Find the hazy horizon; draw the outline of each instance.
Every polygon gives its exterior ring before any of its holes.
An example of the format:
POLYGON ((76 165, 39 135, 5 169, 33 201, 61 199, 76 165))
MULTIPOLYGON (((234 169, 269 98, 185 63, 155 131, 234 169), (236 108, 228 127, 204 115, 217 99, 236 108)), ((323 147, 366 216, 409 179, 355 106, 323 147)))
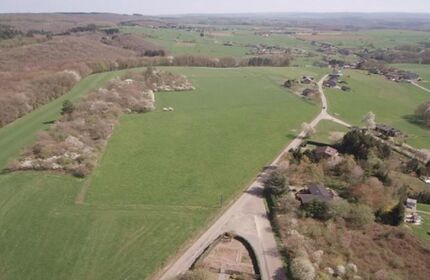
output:
POLYGON ((216 1, 204 0, 184 0, 180 2, 173 0, 143 1, 135 0, 114 1, 92 0, 77 0, 73 1, 61 0, 2 0, 0 7, 0 13, 37 13, 70 12, 104 12, 124 14, 129 14, 138 13, 148 15, 172 15, 195 14, 251 14, 274 13, 422 13, 420 14, 430 13, 430 1, 424 0, 366 0, 356 1, 328 0, 324 1, 306 0, 297 1, 275 0, 257 1, 235 0, 220 0, 216 1))

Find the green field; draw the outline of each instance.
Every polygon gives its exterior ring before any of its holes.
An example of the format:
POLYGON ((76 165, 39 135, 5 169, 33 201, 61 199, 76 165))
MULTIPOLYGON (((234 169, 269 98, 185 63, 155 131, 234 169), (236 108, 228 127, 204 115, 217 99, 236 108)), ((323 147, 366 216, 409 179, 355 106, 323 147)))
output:
MULTIPOLYGON (((292 138, 302 122, 311 120, 320 111, 317 105, 307 103, 280 87, 283 80, 305 74, 321 76, 318 69, 280 68, 210 69, 206 68, 174 68, 170 70, 187 75, 193 81, 198 90, 189 92, 157 94, 157 111, 141 115, 135 114, 124 116, 110 141, 100 164, 91 177, 85 180, 42 172, 19 172, 0 176, 0 274, 2 279, 143 279, 158 269, 192 236, 205 226, 210 218, 221 209, 221 198, 224 203, 240 193, 261 167, 271 160, 292 138), (90 185, 85 203, 79 206, 74 203, 76 196, 85 184, 90 185), (159 109, 165 106, 175 107, 175 112, 166 113, 159 109)), ((76 95, 84 94, 95 83, 79 85, 76 95)), ((48 119, 55 118, 58 107, 44 109, 54 112, 48 119)), ((34 130, 22 130, 30 137, 34 137, 34 130)), ((17 140, 27 135, 17 135, 17 140)))
POLYGON ((329 144, 333 144, 333 139, 337 139, 337 136, 341 135, 347 132, 348 128, 334 122, 326 120, 322 120, 318 125, 316 128, 316 132, 313 136, 312 134, 311 140, 325 143, 329 144))
POLYGON ((244 57, 248 53, 250 49, 248 45, 264 44, 272 46, 292 47, 311 49, 309 42, 301 41, 290 35, 273 35, 269 37, 263 37, 255 34, 250 30, 234 28, 230 28, 226 31, 213 32, 209 32, 202 38, 198 32, 173 29, 154 29, 142 27, 123 27, 121 32, 130 33, 143 34, 147 40, 157 44, 165 48, 173 55, 187 54, 200 55, 207 55, 217 57, 229 56, 238 57, 244 57), (234 46, 224 46, 224 42, 232 42, 234 46))
POLYGON ((413 122, 411 118, 418 105, 430 99, 430 94, 418 88, 406 83, 396 83, 385 79, 381 76, 375 75, 368 76, 365 72, 351 70, 345 72, 347 81, 352 89, 351 93, 333 89, 325 89, 328 100, 330 113, 354 125, 363 125, 361 121, 363 117, 367 112, 371 111, 376 114, 377 122, 389 124, 407 134, 408 136, 407 143, 418 148, 430 148, 430 129, 413 122))
POLYGON ((426 212, 428 213, 424 213, 420 212, 418 214, 422 217, 423 221, 422 225, 418 226, 413 225, 411 226, 413 231, 415 235, 425 241, 430 242, 430 235, 427 233, 430 232, 430 205, 426 204, 418 204, 417 206, 417 210, 426 212))
MULTIPOLYGON (((404 45, 415 45, 421 42, 430 42, 430 39, 427 32, 407 30, 409 31, 401 30, 392 30, 384 29, 380 30, 376 29, 374 30, 370 30, 342 32, 321 32, 318 37, 320 41, 329 42, 340 47, 341 46, 351 48, 363 47, 372 48, 391 48, 404 45)), ((312 40, 312 37, 308 38, 312 40)))

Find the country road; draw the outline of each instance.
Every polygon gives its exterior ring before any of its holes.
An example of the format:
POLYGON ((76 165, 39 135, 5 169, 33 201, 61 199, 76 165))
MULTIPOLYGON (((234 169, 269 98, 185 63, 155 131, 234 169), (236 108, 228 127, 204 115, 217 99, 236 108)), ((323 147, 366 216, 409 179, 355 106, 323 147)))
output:
MULTIPOLYGON (((261 272, 261 276, 263 280, 285 280, 285 275, 283 268, 283 262, 278 250, 277 244, 267 214, 267 210, 264 198, 262 195, 263 190, 263 186, 258 177, 247 189, 205 232, 177 259, 165 268, 159 280, 169 280, 188 270, 194 262, 213 241, 219 236, 225 232, 235 232, 248 240, 256 253, 261 272)), ((328 75, 325 75, 318 83, 319 92, 321 96, 322 108, 318 116, 314 118, 310 124, 312 127, 316 127, 321 120, 330 120, 349 127, 350 125, 328 114, 328 103, 323 90, 323 83, 328 75)), ((287 145, 271 164, 275 166, 279 164, 284 156, 292 149, 297 148, 303 141, 305 134, 303 130, 298 136, 287 145)))
POLYGON ((422 86, 415 82, 411 81, 411 84, 421 89, 430 93, 430 89, 428 89, 422 86))

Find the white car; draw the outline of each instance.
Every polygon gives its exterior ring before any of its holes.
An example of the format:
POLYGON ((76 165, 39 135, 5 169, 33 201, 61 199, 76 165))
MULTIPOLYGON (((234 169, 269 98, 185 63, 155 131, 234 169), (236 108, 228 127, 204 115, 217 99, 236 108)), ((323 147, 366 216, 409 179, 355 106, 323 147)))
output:
POLYGON ((422 179, 421 177, 422 181, 426 183, 426 184, 430 184, 430 177, 422 177, 422 179))

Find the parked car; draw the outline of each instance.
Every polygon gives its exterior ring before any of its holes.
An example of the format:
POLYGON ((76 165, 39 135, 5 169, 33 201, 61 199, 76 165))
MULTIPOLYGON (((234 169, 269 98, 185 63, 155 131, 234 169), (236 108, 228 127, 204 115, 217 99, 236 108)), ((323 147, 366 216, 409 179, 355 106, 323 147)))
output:
POLYGON ((421 179, 424 183, 429 184, 430 184, 430 177, 422 177, 421 179))

